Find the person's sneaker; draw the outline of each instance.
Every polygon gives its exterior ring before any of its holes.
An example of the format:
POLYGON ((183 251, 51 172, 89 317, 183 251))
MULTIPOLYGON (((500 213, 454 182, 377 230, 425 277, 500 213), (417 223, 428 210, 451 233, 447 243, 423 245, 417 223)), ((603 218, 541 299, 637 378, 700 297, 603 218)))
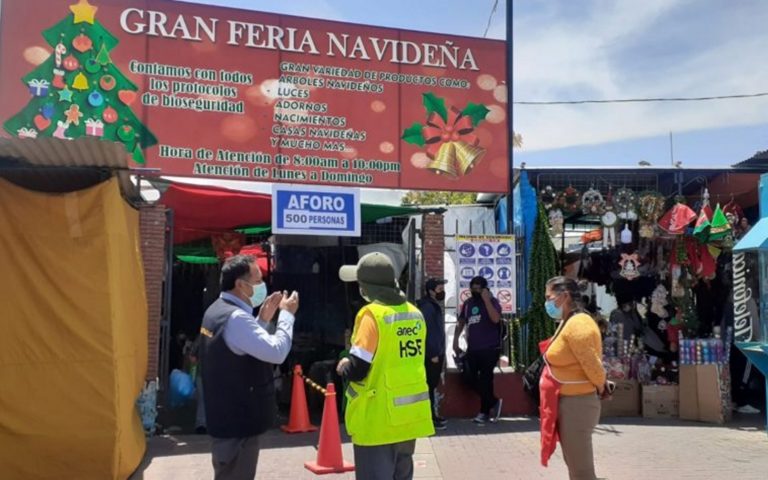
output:
POLYGON ((445 421, 442 422, 434 418, 433 423, 435 430, 445 430, 447 427, 447 425, 445 421))
POLYGON ((750 405, 745 405, 743 406, 735 409, 737 413, 746 414, 759 414, 760 410, 755 408, 750 405))
POLYGON ((436 416, 438 417, 434 417, 434 420, 440 423, 447 423, 447 419, 444 418, 444 417, 436 416))
POLYGON ((499 398, 493 408, 491 409, 490 414, 490 421, 494 423, 498 421, 501 415, 503 402, 501 398, 499 398))
POLYGON ((472 421, 480 426, 484 426, 489 420, 489 419, 488 415, 481 413, 479 413, 472 421))

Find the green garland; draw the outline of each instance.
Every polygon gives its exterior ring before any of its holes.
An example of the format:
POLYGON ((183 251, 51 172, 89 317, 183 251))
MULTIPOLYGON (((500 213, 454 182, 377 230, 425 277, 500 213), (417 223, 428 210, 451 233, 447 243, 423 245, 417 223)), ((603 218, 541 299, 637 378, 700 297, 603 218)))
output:
POLYGON ((521 364, 530 364, 539 357, 538 343, 554 334, 555 322, 547 315, 544 307, 545 299, 546 282, 551 278, 557 275, 557 253, 549 235, 549 227, 548 218, 542 204, 539 203, 533 238, 528 283, 528 288, 532 293, 532 304, 529 310, 523 318, 523 323, 528 328, 527 351, 527 358, 523 360, 521 364))

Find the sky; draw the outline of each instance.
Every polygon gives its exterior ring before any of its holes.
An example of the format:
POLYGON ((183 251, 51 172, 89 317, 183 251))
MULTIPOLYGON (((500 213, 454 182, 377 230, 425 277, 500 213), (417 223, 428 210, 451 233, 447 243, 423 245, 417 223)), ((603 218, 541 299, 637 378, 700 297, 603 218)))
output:
MULTIPOLYGON (((768 62, 764 61, 768 44, 768 5, 762 0, 515 0, 513 10, 513 97, 515 101, 564 101, 600 99, 729 95, 768 92, 768 62)), ((549 106, 514 106, 513 127, 523 138, 523 147, 514 153, 515 166, 635 165, 642 160, 661 167, 681 160, 684 166, 730 166, 768 148, 768 97, 700 102, 549 106)), ((188 0, 188 1, 347 22, 483 37, 495 0, 394 0, 380 1, 358 0, 188 0)), ((488 28, 488 38, 505 39, 505 0, 501 0, 488 28)), ((395 203, 399 201, 391 191, 365 191, 363 201, 395 203)))

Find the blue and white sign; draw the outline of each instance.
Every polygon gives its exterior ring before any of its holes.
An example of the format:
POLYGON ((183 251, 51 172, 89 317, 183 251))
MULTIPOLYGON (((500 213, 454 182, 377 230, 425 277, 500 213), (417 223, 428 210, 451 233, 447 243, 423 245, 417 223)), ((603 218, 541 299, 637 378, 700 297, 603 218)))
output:
POLYGON ((310 186, 285 185, 273 184, 272 209, 272 233, 278 234, 333 236, 342 236, 359 237, 361 230, 361 216, 360 193, 359 189, 310 186))

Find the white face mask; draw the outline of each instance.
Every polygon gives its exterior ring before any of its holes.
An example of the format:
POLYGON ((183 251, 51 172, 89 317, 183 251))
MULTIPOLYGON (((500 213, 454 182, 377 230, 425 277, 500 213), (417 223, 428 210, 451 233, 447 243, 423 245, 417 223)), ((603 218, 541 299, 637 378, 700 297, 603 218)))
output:
POLYGON ((267 296, 267 289, 266 284, 262 281, 263 282, 253 285, 251 285, 253 289, 253 293, 250 298, 251 303, 253 307, 260 306, 265 300, 267 296))

